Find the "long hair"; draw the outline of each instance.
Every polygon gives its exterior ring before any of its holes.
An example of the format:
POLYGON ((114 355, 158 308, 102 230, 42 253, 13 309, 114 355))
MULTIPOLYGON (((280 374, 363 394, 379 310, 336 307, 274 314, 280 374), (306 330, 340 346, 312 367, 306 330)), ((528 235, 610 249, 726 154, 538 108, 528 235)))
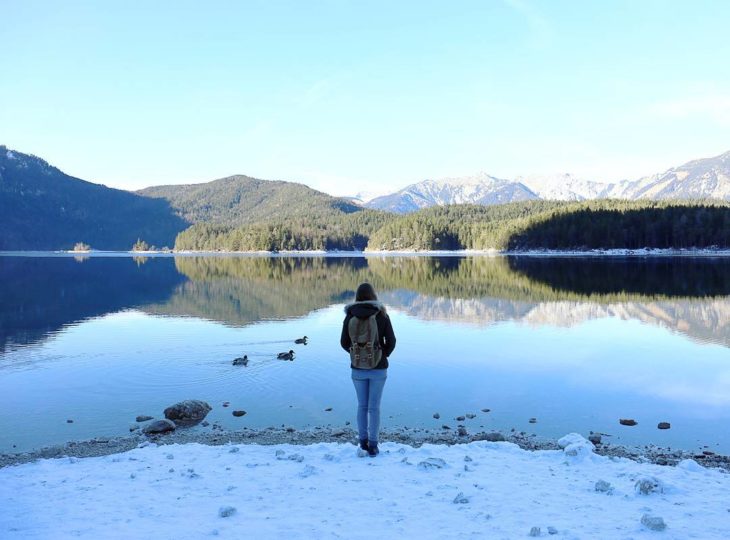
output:
POLYGON ((377 296, 374 289, 372 285, 366 282, 359 285, 357 289, 356 294, 355 300, 358 302, 363 301, 377 301, 377 296))

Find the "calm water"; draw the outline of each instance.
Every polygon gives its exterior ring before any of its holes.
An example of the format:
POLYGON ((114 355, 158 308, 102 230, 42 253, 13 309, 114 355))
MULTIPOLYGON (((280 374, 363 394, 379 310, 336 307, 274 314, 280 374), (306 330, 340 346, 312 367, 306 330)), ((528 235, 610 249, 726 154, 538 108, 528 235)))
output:
POLYGON ((354 393, 349 376, 348 355, 338 345, 344 306, 360 281, 372 281, 389 309, 398 340, 383 400, 385 427, 403 426, 437 428, 464 413, 477 413, 467 428, 529 431, 547 437, 592 430, 611 434, 614 442, 730 451, 730 261, 715 259, 604 260, 567 258, 411 257, 161 257, 144 259, 125 257, 2 257, 0 268, 0 451, 20 451, 75 439, 126 434, 138 414, 160 415, 166 406, 186 398, 206 399, 214 408, 208 418, 230 428, 243 427, 341 425, 354 419, 354 393), (276 352, 296 349, 295 362, 276 361, 276 352), (248 354, 249 367, 232 367, 232 358, 248 354), (633 428, 618 426, 618 418, 635 418, 640 424, 633 428), (308 346, 293 345, 295 337, 309 336, 308 346), (656 430, 659 421, 672 422, 670 431, 656 430), (233 408, 249 412, 242 418, 231 417, 233 408))

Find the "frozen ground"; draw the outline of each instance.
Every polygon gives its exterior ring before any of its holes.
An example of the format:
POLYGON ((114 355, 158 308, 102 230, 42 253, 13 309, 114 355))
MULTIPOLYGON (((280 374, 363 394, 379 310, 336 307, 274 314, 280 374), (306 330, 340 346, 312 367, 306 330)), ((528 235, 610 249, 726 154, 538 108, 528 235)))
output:
POLYGON ((560 440, 563 450, 526 451, 511 443, 482 441, 450 446, 425 444, 418 449, 398 443, 384 443, 378 458, 357 457, 354 445, 346 443, 319 443, 306 446, 245 444, 214 446, 191 444, 157 446, 149 443, 128 452, 97 457, 48 459, 0 468, 0 539, 124 538, 188 539, 213 537, 230 538, 497 538, 547 537, 612 539, 669 538, 728 539, 730 535, 730 474, 686 460, 674 468, 593 454, 592 445, 576 434, 560 440))

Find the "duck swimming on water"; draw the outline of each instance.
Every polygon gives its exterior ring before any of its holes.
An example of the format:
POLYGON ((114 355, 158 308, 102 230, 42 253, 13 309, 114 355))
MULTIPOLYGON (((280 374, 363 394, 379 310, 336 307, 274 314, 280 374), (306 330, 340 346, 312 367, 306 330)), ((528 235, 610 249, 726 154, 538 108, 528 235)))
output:
POLYGON ((306 335, 301 338, 295 339, 295 343, 298 344, 302 344, 307 345, 308 338, 306 335))
POLYGON ((232 363, 234 365, 240 365, 247 366, 248 362, 248 358, 247 355, 242 356, 244 357, 235 358, 232 363))
POLYGON ((290 361, 294 359, 294 352, 295 351, 291 350, 288 352, 282 352, 277 355, 277 359, 284 360, 288 360, 290 361))

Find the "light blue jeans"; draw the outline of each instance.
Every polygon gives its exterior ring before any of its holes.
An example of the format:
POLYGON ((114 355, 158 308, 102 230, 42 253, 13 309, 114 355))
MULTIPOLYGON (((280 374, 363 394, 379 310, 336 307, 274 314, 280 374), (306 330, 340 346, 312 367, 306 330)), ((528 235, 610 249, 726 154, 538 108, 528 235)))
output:
POLYGON ((374 369, 368 370, 352 369, 352 379, 357 395, 358 402, 357 419, 359 439, 363 440, 367 439, 370 443, 377 443, 380 424, 380 404, 384 387, 387 377, 387 369, 374 369))

